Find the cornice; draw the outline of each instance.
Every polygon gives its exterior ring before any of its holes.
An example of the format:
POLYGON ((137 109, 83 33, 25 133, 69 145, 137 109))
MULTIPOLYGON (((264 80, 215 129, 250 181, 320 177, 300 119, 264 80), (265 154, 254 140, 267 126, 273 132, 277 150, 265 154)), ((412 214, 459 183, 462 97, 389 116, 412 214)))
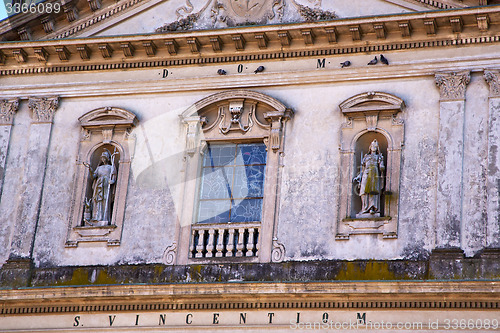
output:
POLYGON ((165 309, 183 309, 198 308, 200 304, 208 305, 207 309, 217 308, 222 304, 226 304, 223 308, 278 308, 310 307, 305 304, 290 304, 284 307, 281 303, 307 300, 311 304, 318 301, 329 301, 334 303, 324 307, 380 308, 435 308, 439 307, 460 308, 499 308, 498 297, 500 293, 500 281, 356 281, 349 282, 259 283, 255 282, 245 283, 224 283, 145 285, 125 285, 34 288, 11 290, 0 290, 1 305, 0 314, 18 314, 27 313, 18 306, 39 310, 27 312, 75 312, 82 311, 78 305, 69 310, 67 305, 83 304, 92 307, 92 311, 109 311, 109 308, 101 308, 97 305, 105 304, 134 305, 147 304, 152 307, 144 310, 159 310, 156 306, 161 305, 165 309), (345 303, 344 306, 336 306, 335 302, 345 303), (375 303, 356 303, 361 301, 370 301, 375 303))
POLYGON ((335 20, 326 22, 246 27, 228 29, 125 36, 55 40, 6 42, 0 44, 0 75, 6 75, 85 71, 176 66, 293 58, 313 57, 372 52, 479 44, 500 43, 500 6, 485 7, 443 11, 335 20), (383 26, 383 35, 378 29, 383 26))

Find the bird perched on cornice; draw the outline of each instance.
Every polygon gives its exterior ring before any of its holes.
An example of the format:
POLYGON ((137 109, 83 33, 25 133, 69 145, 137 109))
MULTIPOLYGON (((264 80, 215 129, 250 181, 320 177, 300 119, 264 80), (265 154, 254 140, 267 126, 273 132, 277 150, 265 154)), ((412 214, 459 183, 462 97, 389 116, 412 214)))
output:
POLYGON ((376 56, 375 55, 374 59, 373 59, 367 64, 370 65, 374 65, 378 63, 378 60, 376 56))
POLYGON ((350 61, 343 61, 345 62, 341 63, 340 62, 341 68, 348 67, 352 64, 351 63, 350 61))
POLYGON ((264 66, 260 66, 253 72, 256 74, 260 72, 263 72, 265 68, 264 66))
POLYGON ((381 54, 380 56, 380 60, 383 64, 388 65, 389 65, 389 61, 381 54))
POLYGON ((218 69, 217 73, 220 75, 226 75, 226 71, 222 69, 218 69))

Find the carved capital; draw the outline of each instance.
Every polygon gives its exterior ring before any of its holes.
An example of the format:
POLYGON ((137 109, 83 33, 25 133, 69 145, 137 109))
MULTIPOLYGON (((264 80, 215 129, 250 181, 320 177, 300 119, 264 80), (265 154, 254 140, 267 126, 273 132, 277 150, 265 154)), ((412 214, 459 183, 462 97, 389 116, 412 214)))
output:
POLYGON ((490 97, 500 97, 500 70, 485 70, 484 75, 484 77, 490 88, 490 97))
POLYGON ((15 98, 16 99, 0 100, 0 125, 12 125, 14 114, 18 111, 19 105, 19 99, 15 98))
POLYGON ((54 115, 59 103, 59 99, 58 95, 53 97, 30 97, 28 106, 33 113, 33 121, 36 123, 52 123, 54 115))
POLYGON ((440 97, 441 101, 457 100, 461 100, 465 99, 465 93, 467 84, 469 84, 470 80, 470 71, 461 71, 463 72, 458 72, 440 73, 435 75, 436 84, 440 89, 440 97))
POLYGON ((264 113, 265 119, 271 123, 269 142, 270 140, 270 146, 275 153, 280 149, 282 136, 283 122, 290 119, 293 114, 293 110, 288 109, 284 111, 273 111, 264 113))

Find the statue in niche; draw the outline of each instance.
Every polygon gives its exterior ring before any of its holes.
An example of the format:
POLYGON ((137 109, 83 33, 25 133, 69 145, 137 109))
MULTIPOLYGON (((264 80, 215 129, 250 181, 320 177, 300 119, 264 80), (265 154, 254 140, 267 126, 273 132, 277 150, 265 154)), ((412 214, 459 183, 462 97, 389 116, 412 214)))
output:
POLYGON ((92 195, 90 199, 85 198, 84 223, 92 226, 105 226, 111 224, 111 209, 114 196, 112 185, 115 184, 117 176, 117 172, 114 159, 118 153, 116 150, 112 155, 108 149, 104 149, 100 158, 100 162, 94 171, 88 163, 84 163, 91 173, 93 178, 92 191, 92 195))
POLYGON ((369 151, 365 156, 361 156, 361 172, 352 180, 359 183, 359 196, 361 197, 362 207, 360 212, 355 216, 358 218, 380 217, 380 200, 383 189, 385 185, 383 175, 385 170, 383 154, 380 151, 379 145, 376 139, 371 142, 369 147, 369 151))

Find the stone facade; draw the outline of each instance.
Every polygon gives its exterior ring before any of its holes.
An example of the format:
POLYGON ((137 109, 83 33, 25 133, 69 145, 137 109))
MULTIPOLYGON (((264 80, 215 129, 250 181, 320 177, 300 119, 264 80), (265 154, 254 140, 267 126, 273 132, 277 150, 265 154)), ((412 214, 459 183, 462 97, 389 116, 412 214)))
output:
POLYGON ((279 332, 294 331, 293 323, 329 320, 338 307, 347 309, 338 316, 365 325, 378 317, 397 322, 397 311, 405 311, 409 320, 426 322, 420 330, 432 330, 435 321, 445 330, 448 309, 460 319, 468 308, 467 320, 498 319, 500 276, 500 156, 497 152, 500 141, 500 58, 500 6, 488 2, 458 1, 374 1, 349 8, 341 1, 286 0, 274 1, 136 1, 128 5, 103 1, 68 2, 54 21, 19 15, 0 23, 0 35, 11 43, 0 43, 0 249, 0 299, 0 327, 26 329, 32 312, 61 319, 33 326, 42 329, 105 328, 129 331, 136 327, 186 329, 193 323, 205 331, 221 324, 257 332, 256 324, 279 332), (231 159, 232 169, 209 149, 228 146, 249 149, 231 159), (211 203, 225 199, 231 209, 210 208, 214 219, 201 223, 202 200, 211 203), (377 181, 368 194, 376 208, 362 212, 366 181, 377 181), (377 178, 367 169, 367 155, 377 152, 377 178), (421 319, 428 309, 435 317, 421 319), (229 210, 229 221, 218 218, 229 210), (55 306, 47 309, 42 299, 55 306))

